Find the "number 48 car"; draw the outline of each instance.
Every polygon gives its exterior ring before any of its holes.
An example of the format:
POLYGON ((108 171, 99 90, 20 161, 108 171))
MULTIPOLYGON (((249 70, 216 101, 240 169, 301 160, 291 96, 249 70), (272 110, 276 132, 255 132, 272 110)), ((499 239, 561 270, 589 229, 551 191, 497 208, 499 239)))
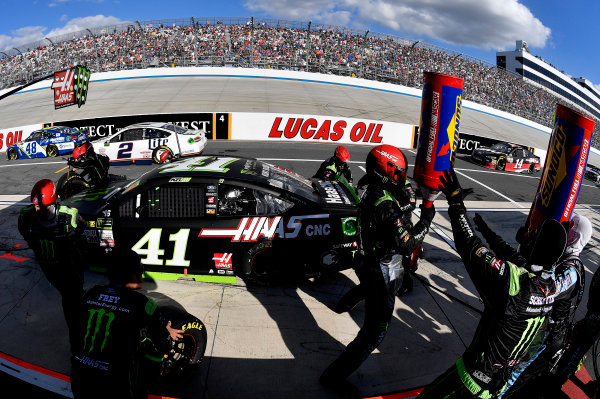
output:
POLYGON ((7 148, 7 156, 9 160, 48 157, 54 157, 72 152, 78 145, 88 140, 88 131, 64 126, 53 126, 34 131, 23 141, 13 144, 7 148))
POLYGON ((500 142, 488 147, 479 147, 473 150, 471 157, 472 161, 487 168, 507 171, 533 173, 541 170, 540 158, 532 153, 527 149, 521 146, 504 142, 500 142))
POLYGON ((284 278, 313 276, 352 267, 353 252, 357 249, 358 234, 356 197, 352 189, 337 181, 309 180, 291 171, 254 159, 217 156, 203 156, 180 160, 162 166, 125 185, 79 194, 64 203, 77 208, 88 224, 85 236, 89 245, 106 248, 121 246, 132 249, 139 254, 148 274, 157 279, 174 279, 187 276, 200 281, 220 281, 238 276, 257 282, 270 283, 284 278))
POLYGON ((204 130, 191 130, 169 123, 146 122, 128 126, 118 132, 107 137, 93 142, 94 150, 98 153, 107 155, 112 163, 157 163, 161 164, 183 156, 196 155, 202 152, 206 145, 207 141, 204 130))

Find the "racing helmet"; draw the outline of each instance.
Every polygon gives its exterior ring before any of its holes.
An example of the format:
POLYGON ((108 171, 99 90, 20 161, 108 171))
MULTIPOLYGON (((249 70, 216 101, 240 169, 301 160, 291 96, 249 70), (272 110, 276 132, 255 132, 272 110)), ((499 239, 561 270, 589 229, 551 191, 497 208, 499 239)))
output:
POLYGON ((80 159, 78 158, 85 157, 88 153, 92 153, 94 152, 92 144, 90 142, 86 142, 73 150, 73 158, 76 159, 80 159))
POLYGON ((347 149, 343 146, 337 146, 334 152, 334 156, 342 162, 349 162, 350 160, 350 155, 347 149))
POLYGON ((532 271, 547 270, 551 270, 555 264, 563 254, 565 250, 567 242, 567 233, 562 224, 553 219, 545 219, 539 227, 527 236, 519 247, 519 251, 529 263, 532 271))
POLYGON ((374 147, 367 156, 366 163, 366 171, 368 175, 378 177, 384 183, 389 183, 396 185, 399 183, 404 184, 407 173, 407 163, 406 158, 402 152, 397 148, 391 145, 384 144, 374 147))
POLYGON ((35 184, 31 192, 31 201, 34 205, 45 206, 51 205, 55 203, 57 199, 57 194, 55 185, 53 181, 49 179, 42 179, 35 184))

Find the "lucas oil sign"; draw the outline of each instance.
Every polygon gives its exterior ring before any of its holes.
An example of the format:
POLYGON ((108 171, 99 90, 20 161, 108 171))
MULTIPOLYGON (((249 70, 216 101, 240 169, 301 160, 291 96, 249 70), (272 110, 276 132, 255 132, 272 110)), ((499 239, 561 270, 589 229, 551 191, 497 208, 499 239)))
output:
POLYGON ((86 67, 80 66, 76 66, 74 67, 63 71, 55 72, 51 88, 54 92, 54 98, 55 110, 76 104, 80 107, 86 102, 90 76, 90 72, 86 67))

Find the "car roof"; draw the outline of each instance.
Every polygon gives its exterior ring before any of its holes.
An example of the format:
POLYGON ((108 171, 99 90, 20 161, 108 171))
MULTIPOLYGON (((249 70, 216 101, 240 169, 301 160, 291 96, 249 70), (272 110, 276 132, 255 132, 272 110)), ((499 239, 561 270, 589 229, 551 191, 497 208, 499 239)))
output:
POLYGON ((161 166, 146 173, 140 178, 140 186, 154 181, 159 184, 174 177, 192 177, 233 180, 244 183, 293 192, 308 199, 315 200, 315 192, 311 181, 296 173, 253 158, 241 157, 230 157, 219 155, 200 155, 202 156, 187 157, 177 161, 161 166))
POLYGON ((167 125, 173 125, 172 123, 164 122, 141 122, 126 126, 124 129, 135 128, 145 128, 149 127, 154 128, 163 128, 167 125))

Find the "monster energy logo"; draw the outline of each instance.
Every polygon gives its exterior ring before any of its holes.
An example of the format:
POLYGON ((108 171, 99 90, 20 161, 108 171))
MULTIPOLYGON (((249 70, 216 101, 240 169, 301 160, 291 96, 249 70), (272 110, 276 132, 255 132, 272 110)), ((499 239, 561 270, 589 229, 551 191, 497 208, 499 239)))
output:
POLYGON ((521 337, 520 341, 517 344, 513 350, 510 356, 511 359, 517 359, 519 354, 526 350, 537 333, 541 326, 544 321, 545 317, 541 316, 527 320, 527 326, 521 337))
POLYGON ((95 346, 103 319, 106 314, 108 320, 104 326, 104 332, 101 345, 100 346, 100 352, 103 351, 110 333, 110 327, 116 315, 112 312, 107 312, 103 309, 88 309, 89 315, 84 342, 84 351, 88 346, 88 339, 93 325, 94 325, 93 330, 89 344, 88 354, 91 353, 95 346))
POLYGON ((42 259, 49 260, 50 260, 54 259, 55 255, 54 246, 54 242, 53 240, 49 240, 41 239, 43 240, 39 240, 41 255, 42 259))

